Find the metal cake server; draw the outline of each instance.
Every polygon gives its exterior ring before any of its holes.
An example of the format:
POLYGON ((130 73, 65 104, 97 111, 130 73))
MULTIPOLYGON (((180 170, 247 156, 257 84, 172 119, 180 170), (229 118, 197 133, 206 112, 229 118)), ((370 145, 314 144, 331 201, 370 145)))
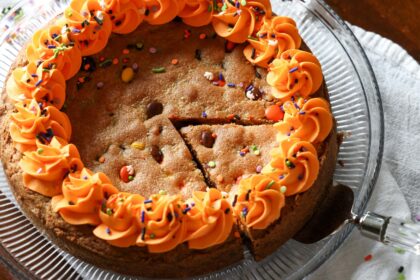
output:
POLYGON ((350 187, 343 185, 338 185, 331 188, 322 204, 312 218, 294 238, 297 241, 308 244, 316 242, 336 233, 346 225, 350 223, 355 224, 360 231, 362 235, 382 243, 420 255, 420 224, 410 223, 393 217, 385 216, 371 212, 368 212, 362 215, 357 215, 352 212, 352 208, 354 200, 354 194, 350 187))

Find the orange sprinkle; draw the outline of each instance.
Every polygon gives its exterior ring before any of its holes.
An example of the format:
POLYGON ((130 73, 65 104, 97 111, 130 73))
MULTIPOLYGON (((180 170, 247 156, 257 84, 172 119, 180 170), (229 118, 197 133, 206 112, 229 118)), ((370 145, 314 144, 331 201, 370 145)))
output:
POLYGON ((234 237, 236 238, 240 238, 240 233, 237 231, 234 232, 234 237))
POLYGON ((217 138, 217 134, 216 133, 212 133, 212 137, 215 138, 217 138))
POLYGON ((118 58, 114 58, 112 62, 114 63, 112 64, 118 64, 119 63, 119 59, 118 58))
POLYGON ((171 60, 171 64, 173 65, 177 65, 179 62, 179 60, 175 58, 171 60))
POLYGON ((130 53, 129 49, 123 49, 122 53, 125 54, 125 55, 130 53))
POLYGON ((201 33, 199 36, 200 39, 202 40, 207 38, 207 35, 205 33, 201 33))
POLYGON ((91 65, 90 64, 86 64, 84 67, 84 71, 85 69, 86 71, 90 69, 91 65))
POLYGON ((84 83, 85 79, 84 77, 79 77, 78 80, 80 83, 84 83))
POLYGON ((102 156, 97 160, 101 163, 104 163, 105 162, 105 158, 106 157, 102 156))

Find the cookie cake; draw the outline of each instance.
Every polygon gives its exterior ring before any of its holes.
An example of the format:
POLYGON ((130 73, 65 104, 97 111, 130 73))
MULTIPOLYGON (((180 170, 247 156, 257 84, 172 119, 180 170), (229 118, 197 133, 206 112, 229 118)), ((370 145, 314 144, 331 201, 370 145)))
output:
POLYGON ((270 0, 237 1, 185 0, 73 0, 61 15, 35 33, 12 66, 0 107, 1 129, 1 155, 4 169, 17 200, 25 214, 57 244, 75 256, 101 267, 130 275, 160 278, 189 277, 211 272, 242 261, 245 245, 257 260, 263 259, 296 234, 311 217, 331 185, 338 148, 336 130, 320 63, 303 42, 293 19, 272 14, 270 0))

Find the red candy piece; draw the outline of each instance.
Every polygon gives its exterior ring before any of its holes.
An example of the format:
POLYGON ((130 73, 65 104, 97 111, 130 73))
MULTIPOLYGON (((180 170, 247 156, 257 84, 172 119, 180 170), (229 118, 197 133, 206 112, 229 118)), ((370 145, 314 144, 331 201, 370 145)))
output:
POLYGON ((124 182, 126 183, 130 181, 129 178, 130 175, 129 174, 128 167, 127 166, 123 166, 120 171, 120 179, 124 182))
POLYGON ((279 121, 283 119, 284 117, 284 113, 280 108, 280 106, 276 105, 272 105, 268 107, 267 107, 265 111, 265 115, 268 120, 279 121))
POLYGON ((369 261, 374 257, 370 254, 364 257, 365 262, 366 261, 369 261))

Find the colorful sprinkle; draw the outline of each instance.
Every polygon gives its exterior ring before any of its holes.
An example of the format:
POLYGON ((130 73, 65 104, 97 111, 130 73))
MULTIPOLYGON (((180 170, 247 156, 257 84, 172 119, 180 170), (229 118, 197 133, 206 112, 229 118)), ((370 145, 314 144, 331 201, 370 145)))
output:
POLYGON ((266 189, 270 189, 275 183, 275 182, 276 181, 272 180, 267 184, 266 189))
POLYGON ((202 40, 207 38, 207 35, 205 33, 201 33, 199 36, 200 39, 202 40))
POLYGON ((142 142, 133 142, 131 145, 131 147, 135 149, 144 150, 145 148, 145 144, 142 142))
POLYGON ((238 196, 237 193, 234 197, 234 199, 232 203, 232 207, 235 207, 237 200, 238 196))
POLYGON ((404 254, 405 252, 405 250, 401 248, 397 248, 396 247, 395 252, 399 254, 404 254))
POLYGON ((285 162, 286 166, 291 169, 295 168, 295 165, 292 163, 294 162, 292 162, 288 159, 286 159, 285 162))
POLYGON ((415 218, 417 222, 420 222, 420 214, 417 214, 415 218))
POLYGON ((137 63, 133 63, 131 67, 135 72, 139 69, 139 65, 137 63))
POLYGON ((113 64, 115 65, 119 63, 119 59, 118 58, 114 58, 112 61, 113 64))
POLYGON ((113 212, 114 211, 110 208, 107 208, 106 210, 106 214, 110 216, 112 216, 113 212))
POLYGON ((96 86, 98 90, 99 89, 100 89, 104 87, 104 83, 102 82, 98 82, 96 86))
POLYGON ((152 71, 154 73, 165 73, 166 71, 165 67, 159 67, 157 68, 153 68, 152 71))
POLYGON ((99 64, 99 67, 104 68, 109 66, 113 64, 111 63, 113 63, 111 59, 107 59, 105 60, 99 64))
POLYGON ((144 209, 141 213, 141 222, 144 223, 145 219, 145 213, 144 209))
POLYGON ((151 203, 154 201, 150 199, 149 200, 145 200, 144 203, 145 204, 151 203))
POLYGON ((167 195, 167 191, 163 190, 159 190, 159 195, 167 195))
POLYGON ((150 49, 149 47, 149 53, 153 54, 157 53, 157 49, 155 47, 151 47, 150 49))
POLYGON ((104 163, 105 162, 105 158, 106 157, 102 156, 97 160, 101 163, 104 163))
POLYGON ((156 237, 154 233, 151 233, 150 236, 151 239, 154 239, 156 237))
POLYGON ((232 83, 228 83, 227 85, 229 86, 227 87, 234 88, 236 87, 236 84, 232 83))
POLYGON ((291 69, 290 68, 289 73, 292 73, 298 70, 298 67, 295 67, 291 69))
POLYGON ((208 115, 207 114, 204 110, 202 113, 203 114, 201 114, 203 118, 207 118, 208 115))
POLYGON ((280 191, 282 192, 280 193, 285 193, 287 191, 287 187, 285 186, 281 186, 280 191))
POLYGON ((109 235, 111 235, 111 231, 109 227, 106 228, 106 233, 109 235))
POLYGON ((173 65, 177 65, 179 62, 179 60, 175 58, 171 60, 171 64, 173 65))
POLYGON ((125 68, 122 72, 121 77, 121 78, 123 82, 128 83, 132 81, 134 77, 134 70, 130 67, 125 68))
POLYGON ((42 154, 44 150, 42 149, 44 148, 38 148, 37 151, 38 154, 42 154))
POLYGON ((43 81, 41 78, 39 81, 35 83, 35 87, 38 87, 43 81))
POLYGON ((208 166, 211 168, 215 168, 216 166, 216 162, 214 161, 210 161, 209 163, 208 161, 208 166))
POLYGON ((123 49, 122 53, 126 55, 130 53, 129 49, 123 49))
POLYGON ((261 165, 258 165, 256 168, 256 172, 259 173, 261 173, 262 169, 263 169, 261 165))

